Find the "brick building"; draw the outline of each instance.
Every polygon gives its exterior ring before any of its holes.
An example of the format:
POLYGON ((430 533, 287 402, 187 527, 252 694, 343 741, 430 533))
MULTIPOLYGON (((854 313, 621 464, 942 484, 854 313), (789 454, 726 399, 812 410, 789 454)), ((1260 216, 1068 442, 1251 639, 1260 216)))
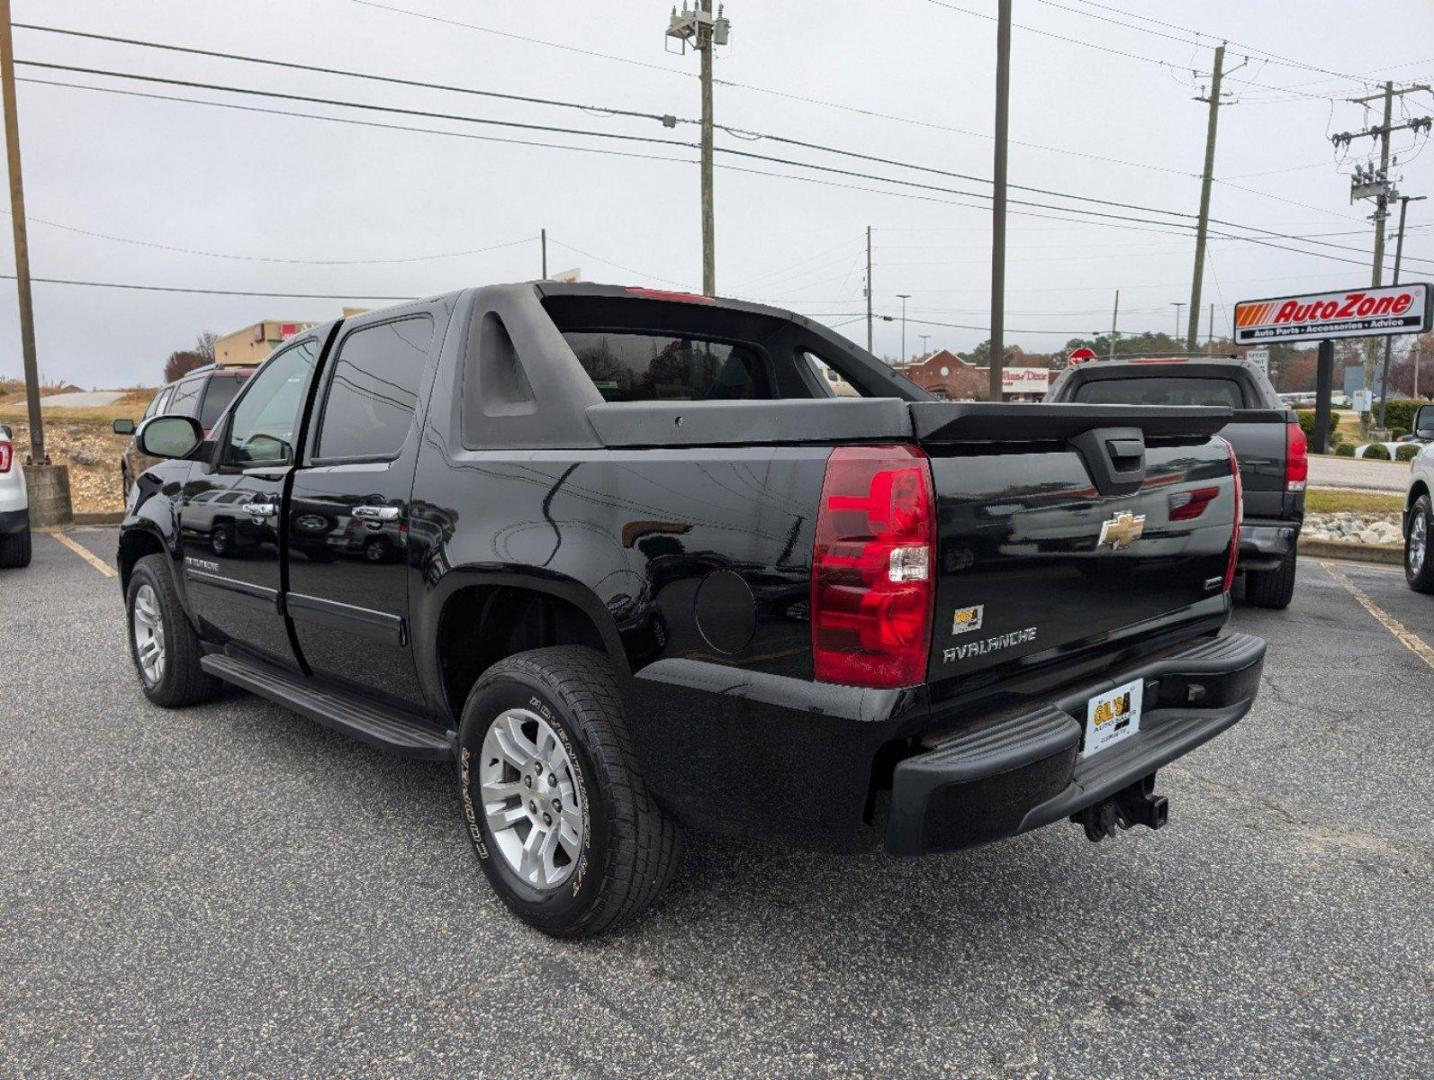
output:
POLYGON ((989 378, 985 369, 976 367, 949 350, 939 349, 924 358, 908 364, 895 366, 896 371, 935 395, 950 400, 978 400, 984 397, 989 378))

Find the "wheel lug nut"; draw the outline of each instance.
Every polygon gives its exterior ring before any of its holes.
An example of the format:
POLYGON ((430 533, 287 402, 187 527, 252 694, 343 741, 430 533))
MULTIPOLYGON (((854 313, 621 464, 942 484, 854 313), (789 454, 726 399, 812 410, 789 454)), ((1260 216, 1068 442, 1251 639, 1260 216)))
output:
POLYGON ((562 804, 560 798, 553 798, 552 801, 552 806, 555 811, 561 811, 562 804))
POLYGON ((530 813, 536 814, 537 810, 535 801, 530 801, 529 805, 529 809, 530 813))
POLYGON ((543 821, 546 826, 552 826, 553 820, 551 816, 545 812, 543 815, 543 821))
POLYGON ((532 778, 528 776, 524 776, 524 782, 525 786, 532 789, 533 783, 532 778))

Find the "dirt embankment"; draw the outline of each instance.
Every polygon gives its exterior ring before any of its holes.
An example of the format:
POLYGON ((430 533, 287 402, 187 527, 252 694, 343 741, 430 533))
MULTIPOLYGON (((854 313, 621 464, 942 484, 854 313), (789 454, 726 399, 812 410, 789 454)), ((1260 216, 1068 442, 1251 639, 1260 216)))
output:
MULTIPOLYGON (((47 454, 53 463, 69 465, 72 508, 77 513, 116 512, 123 509, 120 473, 120 461, 129 437, 114 435, 107 424, 47 420, 44 429, 47 454)), ((27 422, 7 420, 14 432, 14 441, 19 454, 28 454, 29 430, 27 422)))

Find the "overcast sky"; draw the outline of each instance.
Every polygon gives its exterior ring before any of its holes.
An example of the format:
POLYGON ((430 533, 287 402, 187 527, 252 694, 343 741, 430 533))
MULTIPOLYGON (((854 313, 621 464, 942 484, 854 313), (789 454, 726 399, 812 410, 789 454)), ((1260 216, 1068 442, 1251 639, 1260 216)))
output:
MULTIPOLYGON (((32 271, 35 276, 172 287, 344 295, 353 303, 539 276, 539 228, 548 228, 550 271, 579 268, 585 280, 700 288, 699 178, 693 149, 317 105, 21 66, 19 76, 462 134, 402 131, 23 82, 19 92, 32 271)), ((1368 283, 1369 206, 1348 204, 1348 173, 1372 148, 1367 138, 1339 162, 1327 135, 1379 120, 1343 99, 1369 92, 1374 80, 1434 82, 1434 4, 1403 5, 1391 19, 1364 18, 1347 2, 1284 4, 1014 0, 1010 182, 1117 202, 1117 208, 1013 190, 1010 195, 1064 209, 1013 206, 1009 229, 1007 339, 1033 352, 1054 349, 1078 332, 1109 328, 1114 290, 1121 289, 1121 330, 1174 329, 1174 302, 1188 299, 1194 240, 1185 229, 1072 215, 1074 208, 1173 222, 1197 211, 1207 109, 1195 100, 1219 38, 1230 38, 1226 70, 1261 52, 1226 80, 1238 103, 1221 114, 1212 217, 1359 249, 1319 249, 1348 262, 1214 238, 1204 292, 1224 328, 1235 300, 1368 283)), ((752 138, 752 132, 781 136, 985 179, 991 174, 995 0, 902 0, 857 4, 732 1, 732 41, 716 60, 716 108, 720 146, 971 193, 958 195, 719 153, 716 192, 718 291, 811 312, 863 342, 865 227, 873 226, 876 310, 894 315, 909 292, 907 346, 968 348, 988 336, 990 218, 986 185, 752 138)), ((697 127, 610 115, 601 108, 698 116, 697 58, 663 51, 669 2, 482 3, 442 0, 267 2, 13 0, 15 21, 594 105, 592 112, 396 86, 16 29, 16 56, 27 60, 695 144, 697 127)), ((88 387, 157 383, 164 358, 207 328, 224 333, 261 319, 324 320, 346 301, 143 292, 37 283, 34 288, 41 373, 88 387)), ((1434 202, 1411 205, 1406 275, 1434 278, 1434 202)), ((1404 192, 1434 194, 1434 152, 1405 131, 1394 138, 1404 192)), ((0 375, 21 369, 13 281, 0 282, 0 375)), ((900 352, 900 322, 877 323, 877 352, 900 352)), ((1434 95, 1409 95, 1395 117, 1434 114, 1434 95)), ((4 272, 14 273, 9 230, 3 228, 4 272)))

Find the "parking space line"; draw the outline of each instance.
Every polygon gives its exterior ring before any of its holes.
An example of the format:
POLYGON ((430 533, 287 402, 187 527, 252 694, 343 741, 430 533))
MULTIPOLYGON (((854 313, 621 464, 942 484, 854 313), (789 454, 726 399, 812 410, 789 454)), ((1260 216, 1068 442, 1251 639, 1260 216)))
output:
POLYGON ((113 578, 117 576, 117 572, 107 563, 64 533, 57 530, 51 530, 49 534, 89 563, 106 577, 113 578))
POLYGON ((1434 649, 1413 633, 1408 630, 1397 620, 1380 608, 1333 563, 1321 561, 1320 566, 1354 596, 1356 600, 1403 644, 1423 660, 1430 668, 1434 669, 1434 649))

